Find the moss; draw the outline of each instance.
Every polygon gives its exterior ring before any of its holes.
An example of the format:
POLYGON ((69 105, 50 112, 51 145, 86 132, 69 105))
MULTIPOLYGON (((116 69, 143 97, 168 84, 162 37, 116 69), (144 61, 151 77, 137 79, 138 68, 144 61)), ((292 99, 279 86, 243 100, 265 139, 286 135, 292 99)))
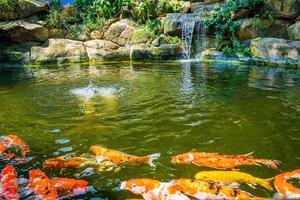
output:
POLYGON ((140 29, 138 29, 134 31, 133 35, 132 40, 131 39, 132 44, 145 43, 151 42, 155 36, 152 32, 146 29, 142 28, 140 29))

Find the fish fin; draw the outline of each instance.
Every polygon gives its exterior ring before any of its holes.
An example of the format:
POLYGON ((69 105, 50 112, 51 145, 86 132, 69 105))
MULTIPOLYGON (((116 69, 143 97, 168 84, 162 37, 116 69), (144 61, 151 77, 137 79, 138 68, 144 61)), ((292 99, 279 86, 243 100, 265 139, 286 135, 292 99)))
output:
POLYGON ((263 180, 261 183, 262 186, 266 189, 272 191, 274 190, 272 186, 272 181, 276 178, 274 177, 270 178, 264 179, 263 180))
POLYGON ((256 188, 255 184, 251 183, 247 183, 247 185, 253 189, 257 189, 256 188))
POLYGON ((246 154, 242 155, 244 156, 248 156, 251 157, 249 156, 253 157, 252 156, 255 152, 256 151, 251 151, 253 152, 250 152, 246 154))
POLYGON ((278 165, 282 162, 278 160, 271 160, 263 159, 259 159, 261 160, 257 160, 257 163, 267 166, 269 168, 276 170, 281 171, 281 169, 279 169, 278 165))
POLYGON ((227 184, 222 184, 225 185, 231 188, 238 189, 239 189, 240 185, 238 182, 234 182, 227 184))
POLYGON ((157 159, 162 155, 160 153, 156 153, 148 156, 147 155, 148 159, 148 164, 152 167, 156 167, 156 165, 152 162, 157 159))

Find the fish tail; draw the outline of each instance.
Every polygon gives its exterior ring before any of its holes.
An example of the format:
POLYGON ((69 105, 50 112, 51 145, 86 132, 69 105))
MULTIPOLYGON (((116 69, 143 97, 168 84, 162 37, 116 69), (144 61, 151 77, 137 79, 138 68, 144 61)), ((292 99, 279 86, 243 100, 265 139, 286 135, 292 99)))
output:
POLYGON ((273 181, 275 177, 271 177, 273 178, 262 179, 261 183, 260 181, 261 185, 262 186, 266 189, 272 191, 274 190, 272 186, 272 181, 273 181))
POLYGON ((267 166, 269 168, 274 169, 280 171, 281 171, 278 166, 281 162, 282 161, 276 160, 271 160, 263 159, 259 159, 261 160, 257 160, 257 163, 267 166))
POLYGON ((147 163, 152 167, 156 167, 156 165, 152 162, 157 159, 162 155, 159 153, 154 153, 156 154, 152 154, 148 156, 147 157, 147 163))

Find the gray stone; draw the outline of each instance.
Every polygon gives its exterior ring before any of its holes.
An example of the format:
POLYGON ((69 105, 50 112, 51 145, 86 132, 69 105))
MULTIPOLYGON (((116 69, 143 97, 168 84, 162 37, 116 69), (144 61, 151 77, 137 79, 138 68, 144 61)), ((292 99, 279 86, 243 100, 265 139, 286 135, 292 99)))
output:
POLYGON ((300 15, 300 1, 298 0, 263 0, 263 1, 265 5, 265 9, 269 9, 275 16, 275 17, 282 18, 289 18, 293 19, 300 15))
POLYGON ((296 40, 300 40, 300 21, 298 21, 298 22, 289 27, 288 30, 289 38, 292 39, 296 40))
POLYGON ((88 61, 88 58, 83 43, 84 42, 65 39, 50 39, 44 43, 43 46, 39 47, 32 47, 31 50, 31 62, 36 63, 54 63, 75 62, 79 62, 88 61))

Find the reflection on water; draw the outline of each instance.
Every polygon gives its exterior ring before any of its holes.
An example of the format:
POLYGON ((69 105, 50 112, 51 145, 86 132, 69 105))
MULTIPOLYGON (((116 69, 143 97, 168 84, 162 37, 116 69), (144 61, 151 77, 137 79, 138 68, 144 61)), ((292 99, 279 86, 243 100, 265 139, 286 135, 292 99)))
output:
MULTIPOLYGON (((87 169, 83 171, 48 171, 48 176, 74 176, 87 178, 100 191, 93 196, 114 199, 133 198, 130 194, 116 189, 122 180, 141 177, 157 178, 163 181, 182 177, 191 178, 197 172, 206 168, 190 166, 178 166, 170 164, 170 155, 195 149, 201 151, 240 154, 256 151, 253 156, 283 160, 282 169, 287 170, 299 168, 300 122, 300 71, 281 68, 272 68, 227 64, 203 64, 195 62, 145 63, 108 63, 90 66, 76 65, 64 68, 23 69, 19 70, 0 72, 0 134, 16 133, 29 144, 32 150, 31 156, 35 156, 32 162, 26 166, 21 166, 20 173, 25 176, 30 168, 40 168, 43 161, 48 158, 74 152, 79 154, 88 153, 91 145, 100 144, 113 149, 121 150, 133 155, 147 155, 157 151, 163 154, 158 161, 158 168, 153 169, 148 166, 124 166, 120 172, 112 173, 100 173, 87 169)), ((246 167, 241 170, 262 178, 274 176, 277 172, 260 167, 246 167)), ((259 188, 255 192, 247 188, 258 195, 267 197, 273 195, 259 188)))

